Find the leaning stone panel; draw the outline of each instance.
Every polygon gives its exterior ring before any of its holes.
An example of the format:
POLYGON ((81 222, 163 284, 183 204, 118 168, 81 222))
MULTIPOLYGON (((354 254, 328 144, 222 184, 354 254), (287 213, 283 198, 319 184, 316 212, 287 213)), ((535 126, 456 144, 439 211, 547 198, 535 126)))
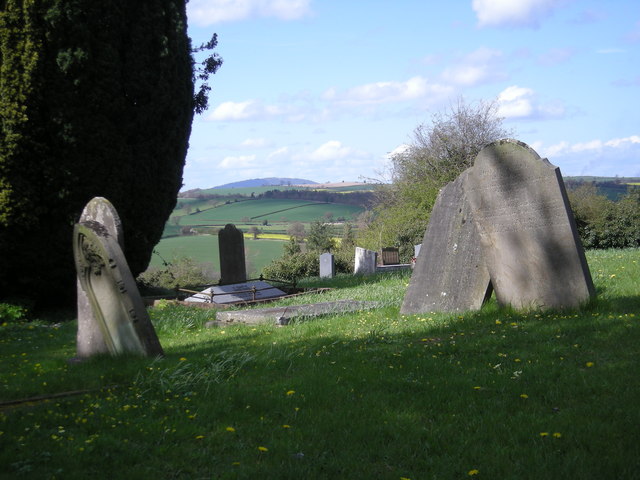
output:
POLYGON ((454 181, 445 186, 438 194, 406 294, 401 309, 401 314, 414 314, 444 311, 442 312, 477 310, 491 293, 491 285, 488 271, 484 263, 480 241, 464 191, 464 186, 469 173, 468 169, 454 181))
POLYGON ((579 239, 559 168, 539 156, 533 149, 520 141, 507 139, 494 142, 481 150, 469 175, 465 190, 471 206, 483 247, 486 262, 499 303, 517 308, 554 308, 575 307, 587 301, 595 292, 583 249, 579 239))
MULTIPOLYGON (((77 358, 83 358, 99 353, 105 353, 109 351, 97 322, 94 316, 89 299, 78 278, 77 283, 77 315, 78 319, 77 344, 77 358)), ((113 238, 117 241, 121 249, 124 250, 123 230, 121 221, 117 212, 111 202, 102 197, 95 197, 84 208, 79 221, 80 223, 92 221, 102 224, 113 238)))
POLYGON ((74 230, 74 255, 78 277, 82 288, 87 295, 94 317, 108 350, 112 354, 134 353, 152 356, 162 355, 163 351, 139 293, 123 253, 118 243, 105 226, 95 221, 89 221, 75 225, 74 230))

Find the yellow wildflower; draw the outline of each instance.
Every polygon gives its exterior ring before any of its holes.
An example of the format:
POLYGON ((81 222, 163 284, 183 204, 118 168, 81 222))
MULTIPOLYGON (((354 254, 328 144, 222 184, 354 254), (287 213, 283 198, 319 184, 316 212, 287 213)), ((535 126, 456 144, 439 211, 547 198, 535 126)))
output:
POLYGON ((236 431, 234 427, 229 426, 225 428, 227 432, 232 432, 232 433, 236 431))
POLYGON ((268 448, 263 446, 259 446, 258 449, 261 452, 267 452, 268 450, 268 448))
POLYGON ((474 476, 479 474, 479 470, 477 469, 473 469, 468 472, 469 477, 470 476, 474 476))

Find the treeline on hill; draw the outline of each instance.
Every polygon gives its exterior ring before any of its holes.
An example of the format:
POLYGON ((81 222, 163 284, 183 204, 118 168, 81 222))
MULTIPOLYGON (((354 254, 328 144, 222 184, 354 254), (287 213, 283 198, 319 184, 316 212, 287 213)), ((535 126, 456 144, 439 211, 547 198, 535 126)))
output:
POLYGON ((368 191, 340 192, 335 192, 322 190, 290 189, 282 190, 276 189, 257 194, 253 193, 249 194, 239 194, 235 195, 209 193, 199 189, 194 189, 180 194, 179 198, 195 198, 199 200, 214 200, 234 198, 248 198, 289 199, 304 200, 328 203, 337 203, 367 207, 371 206, 374 201, 374 192, 368 191))

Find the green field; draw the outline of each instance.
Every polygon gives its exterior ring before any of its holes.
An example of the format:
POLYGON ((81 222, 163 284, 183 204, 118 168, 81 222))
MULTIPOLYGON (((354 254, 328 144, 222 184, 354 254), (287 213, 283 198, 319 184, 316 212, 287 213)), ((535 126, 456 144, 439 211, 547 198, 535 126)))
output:
MULTIPOLYGON (((161 240, 154 250, 158 253, 152 256, 150 267, 162 267, 163 259, 169 262, 176 257, 190 257, 198 263, 207 263, 212 264, 215 271, 220 272, 218 241, 217 235, 200 235, 196 236, 186 236, 167 238, 161 240)), ((273 259, 281 256, 284 242, 276 240, 259 239, 255 240, 245 238, 245 245, 247 268, 247 272, 250 277, 258 277, 263 267, 270 263, 273 259)))
POLYGON ((219 225, 227 223, 240 223, 244 218, 264 220, 271 222, 282 221, 306 223, 322 219, 327 212, 331 212, 334 218, 342 217, 353 218, 363 211, 363 207, 351 205, 321 203, 289 199, 267 199, 263 198, 229 203, 188 215, 182 216, 180 220, 180 225, 219 225))

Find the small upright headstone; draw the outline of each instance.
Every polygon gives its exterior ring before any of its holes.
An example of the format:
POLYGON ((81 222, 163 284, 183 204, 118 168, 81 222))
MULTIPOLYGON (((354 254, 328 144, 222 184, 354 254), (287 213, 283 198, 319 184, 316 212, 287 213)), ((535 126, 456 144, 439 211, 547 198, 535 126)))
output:
POLYGON ((227 224, 219 233, 219 248, 221 275, 219 285, 239 283, 247 281, 244 245, 244 237, 242 231, 238 230, 233 224, 227 224))
MULTIPOLYGON (((101 330, 92 310, 91 303, 78 278, 77 283, 77 313, 78 319, 77 342, 77 358, 84 358, 99 353, 108 353, 109 349, 106 344, 101 330)), ((121 221, 115 208, 108 200, 102 197, 95 197, 85 206, 79 220, 80 223, 91 222, 98 222, 106 228, 111 237, 117 241, 121 249, 124 249, 123 231, 121 221)))
POLYGON ((354 274, 367 275, 376 273, 377 256, 377 252, 366 249, 360 247, 356 247, 355 252, 355 263, 354 274))
MULTIPOLYGON (((92 219, 75 225, 73 244, 75 264, 79 282, 89 301, 94 319, 100 330, 108 352, 112 354, 133 353, 151 356, 163 355, 163 351, 127 263, 119 244, 105 225, 92 219)), ((94 352, 88 351, 83 356, 104 352, 100 350, 94 352)))
POLYGON ((320 260, 319 258, 320 266, 320 278, 333 278, 335 275, 335 266, 334 255, 327 252, 320 255, 320 260))
POLYGON ((420 253, 422 244, 417 244, 419 245, 414 245, 414 258, 416 258, 417 259, 420 253))
POLYGON ((579 239, 560 171, 546 159, 541 159, 535 151, 522 142, 507 139, 493 142, 481 150, 470 173, 465 189, 478 229, 486 262, 499 303, 517 308, 552 308, 575 307, 587 301, 595 292, 583 249, 579 239))
POLYGON ((416 263, 401 309, 401 314, 413 314, 443 311, 466 311, 479 309, 491 293, 489 273, 484 263, 480 241, 464 191, 464 187, 469 171, 467 170, 454 181, 448 184, 440 191, 433 208, 416 263))

